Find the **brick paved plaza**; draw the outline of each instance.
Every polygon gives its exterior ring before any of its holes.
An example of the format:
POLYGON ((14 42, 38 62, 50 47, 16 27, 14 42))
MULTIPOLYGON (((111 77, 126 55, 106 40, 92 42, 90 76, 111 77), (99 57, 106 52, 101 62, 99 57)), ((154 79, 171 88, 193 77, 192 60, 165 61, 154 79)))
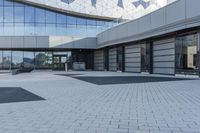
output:
POLYGON ((77 76, 103 77, 107 76, 111 77, 116 76, 145 76, 140 74, 109 72, 70 72, 71 76, 57 75, 58 74, 67 74, 64 72, 33 72, 31 73, 21 74, 13 76, 9 74, 5 73, 0 74, 0 87, 20 87, 36 95, 45 99, 46 100, 20 102, 0 103, 0 133, 145 133, 149 132, 156 133, 200 133, 200 82, 198 79, 192 80, 185 80, 158 82, 128 83, 130 84, 114 84, 98 85, 73 78, 77 76))

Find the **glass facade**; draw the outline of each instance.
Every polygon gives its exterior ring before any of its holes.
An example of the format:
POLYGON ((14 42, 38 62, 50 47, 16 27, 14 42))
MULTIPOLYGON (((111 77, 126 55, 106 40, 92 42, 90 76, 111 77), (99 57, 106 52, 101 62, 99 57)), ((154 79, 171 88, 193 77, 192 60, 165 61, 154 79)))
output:
MULTIPOLYGON (((22 67, 24 68, 39 69, 53 69, 53 63, 56 61, 53 61, 53 57, 55 54, 56 56, 58 52, 46 51, 20 51, 0 50, 0 70, 7 70, 14 69, 18 69, 22 67)), ((66 58, 61 58, 61 62, 59 63, 66 63, 71 56, 71 52, 62 52, 65 57, 66 58)))
POLYGON ((176 39, 176 73, 185 74, 198 74, 199 67, 198 56, 198 38, 197 34, 193 34, 191 35, 182 36, 177 38, 176 39))
POLYGON ((105 20, 101 20, 85 18, 77 17, 51 11, 46 9, 42 9, 37 7, 32 6, 14 2, 13 0, 0 0, 0 35, 2 36, 7 35, 12 36, 10 35, 17 36, 24 35, 28 36, 37 35, 35 36, 48 35, 57 35, 68 36, 66 35, 75 36, 85 37, 92 36, 90 37, 96 36, 97 33, 110 26, 115 24, 117 22, 113 22, 105 20))

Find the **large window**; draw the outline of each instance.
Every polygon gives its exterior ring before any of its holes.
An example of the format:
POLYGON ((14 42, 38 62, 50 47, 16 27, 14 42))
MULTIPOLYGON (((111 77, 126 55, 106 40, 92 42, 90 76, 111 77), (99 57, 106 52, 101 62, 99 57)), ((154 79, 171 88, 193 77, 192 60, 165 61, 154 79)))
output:
POLYGON ((104 29, 105 25, 107 27, 113 23, 107 20, 100 20, 94 19, 75 16, 71 16, 66 14, 56 12, 24 4, 15 2, 8 0, 0 0, 0 28, 3 30, 0 30, 0 35, 20 36, 23 35, 43 35, 47 36, 52 35, 61 35, 68 36, 66 35, 75 36, 85 37, 92 36, 96 36, 96 34, 104 29))
POLYGON ((193 74, 197 74, 198 70, 198 58, 197 60, 198 47, 197 34, 195 34, 191 35, 183 36, 176 38, 176 73, 182 73, 193 74))
POLYGON ((23 52, 21 51, 12 51, 12 61, 11 66, 12 64, 12 69, 19 68, 22 66, 23 62, 23 52))
POLYGON ((36 52, 35 55, 35 68, 38 69, 51 69, 52 67, 52 52, 36 52))
POLYGON ((25 64, 23 64, 25 68, 29 68, 33 69, 34 67, 35 62, 34 61, 35 55, 34 57, 34 52, 25 51, 24 54, 23 59, 23 63, 25 64))
POLYGON ((11 51, 3 51, 3 55, 2 62, 3 62, 2 67, 4 69, 11 69, 11 51))

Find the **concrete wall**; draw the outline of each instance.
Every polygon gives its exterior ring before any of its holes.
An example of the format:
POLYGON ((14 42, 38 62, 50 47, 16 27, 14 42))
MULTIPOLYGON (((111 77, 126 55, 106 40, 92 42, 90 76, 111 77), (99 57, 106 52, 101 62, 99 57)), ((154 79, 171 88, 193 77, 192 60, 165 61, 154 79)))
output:
POLYGON ((200 10, 199 6, 200 4, 200 0, 179 0, 165 7, 158 10, 138 19, 134 20, 128 22, 109 29, 97 35, 97 42, 98 46, 96 47, 101 48, 107 46, 118 44, 126 42, 135 41, 163 34, 172 32, 183 29, 188 28, 199 26, 200 26, 200 10))

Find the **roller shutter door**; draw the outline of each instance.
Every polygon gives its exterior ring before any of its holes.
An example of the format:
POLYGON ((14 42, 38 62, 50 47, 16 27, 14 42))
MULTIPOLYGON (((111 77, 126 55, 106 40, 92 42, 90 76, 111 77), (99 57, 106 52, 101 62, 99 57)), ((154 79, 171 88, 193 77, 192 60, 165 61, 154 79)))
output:
POLYGON ((132 46, 126 46, 125 49, 125 71, 128 72, 141 72, 141 49, 139 45, 136 45, 132 46))
POLYGON ((102 50, 98 51, 95 51, 94 54, 94 70, 99 71, 105 70, 104 69, 104 51, 102 50))
POLYGON ((174 39, 167 39, 169 40, 165 40, 154 42, 153 45, 153 73, 158 74, 175 74, 175 43, 174 39))
POLYGON ((111 48, 113 49, 109 49, 109 71, 117 71, 117 54, 116 56, 117 52, 117 49, 115 48, 111 48))

